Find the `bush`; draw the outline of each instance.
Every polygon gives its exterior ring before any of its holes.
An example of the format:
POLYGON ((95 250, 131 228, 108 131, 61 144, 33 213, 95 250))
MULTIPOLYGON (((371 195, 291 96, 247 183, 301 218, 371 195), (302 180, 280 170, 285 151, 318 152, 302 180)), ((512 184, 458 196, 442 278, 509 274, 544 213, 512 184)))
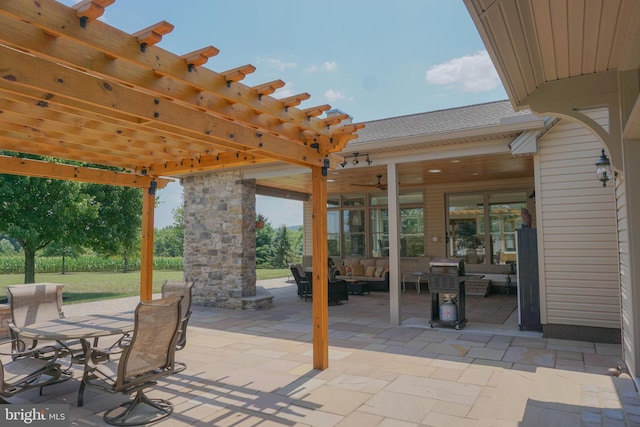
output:
MULTIPOLYGON (((65 272, 114 272, 123 271, 123 258, 92 256, 82 256, 78 257, 65 257, 65 272)), ((35 264, 36 273, 57 273, 62 271, 62 257, 36 257, 35 264)), ((0 274, 15 274, 24 273, 24 257, 15 256, 0 257, 0 274)), ((177 271, 182 271, 182 257, 154 257, 154 270, 177 271)), ((133 271, 140 269, 140 260, 136 259, 128 261, 128 270, 133 271)))

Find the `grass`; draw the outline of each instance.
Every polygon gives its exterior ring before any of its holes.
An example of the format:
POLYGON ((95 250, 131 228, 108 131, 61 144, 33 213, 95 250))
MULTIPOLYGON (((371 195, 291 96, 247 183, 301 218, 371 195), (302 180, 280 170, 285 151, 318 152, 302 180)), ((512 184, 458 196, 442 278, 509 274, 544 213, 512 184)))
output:
MULTIPOLYGON (((139 295, 140 271, 124 273, 118 272, 113 273, 97 272, 80 272, 68 273, 63 275, 58 273, 54 274, 36 273, 36 283, 53 283, 64 284, 63 295, 65 299, 65 304, 83 302, 95 301, 139 295)), ((172 271, 156 270, 153 274, 153 293, 159 293, 162 283, 166 280, 183 280, 183 271, 172 271)), ((6 298, 6 285, 22 284, 24 280, 24 274, 1 274, 0 279, 0 298, 6 298)), ((290 273, 288 269, 262 270, 256 270, 258 280, 285 277, 290 273)))

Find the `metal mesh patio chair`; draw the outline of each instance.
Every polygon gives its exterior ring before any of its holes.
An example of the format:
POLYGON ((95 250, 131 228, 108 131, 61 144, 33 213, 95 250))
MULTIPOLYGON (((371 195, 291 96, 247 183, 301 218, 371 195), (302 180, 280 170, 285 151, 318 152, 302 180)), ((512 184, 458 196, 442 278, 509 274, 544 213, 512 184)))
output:
MULTIPOLYGON (((191 313, 192 288, 193 288, 195 282, 165 281, 162 286, 161 290, 162 298, 165 298, 173 296, 182 296, 181 309, 182 317, 181 326, 178 338, 176 350, 181 350, 186 346, 187 328, 191 313)), ((184 362, 176 362, 175 372, 180 372, 187 368, 184 362)))
MULTIPOLYGON (((35 349, 24 351, 13 351, 8 354, 4 353, 0 353, 0 355, 11 356, 11 361, 5 364, 0 361, 0 402, 8 403, 3 398, 9 398, 17 394, 33 388, 40 388, 40 394, 42 394, 42 387, 61 381, 63 376, 59 363, 56 363, 57 350, 52 347, 45 352, 54 355, 46 359, 38 358, 42 349, 35 349)), ((15 340, 11 343, 13 348, 25 348, 26 344, 20 340, 15 340)), ((65 379, 71 378, 66 376, 65 379)))
POLYGON ((134 398, 106 411, 103 417, 107 424, 123 426, 141 425, 159 421, 169 416, 173 411, 173 403, 163 399, 152 399, 146 396, 144 390, 155 385, 158 380, 174 373, 174 358, 182 320, 181 311, 182 296, 140 302, 135 311, 135 327, 129 343, 116 350, 120 358, 105 357, 105 350, 93 347, 87 350, 85 368, 78 395, 78 406, 83 406, 83 397, 85 386, 95 387, 111 393, 136 394, 134 398))
MULTIPOLYGON (((62 289, 64 285, 48 283, 12 285, 6 287, 11 313, 11 320, 8 324, 12 340, 12 351, 18 351, 23 350, 16 347, 17 339, 21 340, 20 333, 21 329, 31 324, 63 318, 64 314, 62 310, 62 289)), ((56 357, 61 357, 71 356, 72 361, 78 362, 83 361, 84 353, 80 341, 62 342, 64 341, 45 342, 34 340, 27 340, 27 349, 36 349, 39 345, 43 347, 39 350, 44 357, 43 351, 55 347, 57 351, 56 357)))

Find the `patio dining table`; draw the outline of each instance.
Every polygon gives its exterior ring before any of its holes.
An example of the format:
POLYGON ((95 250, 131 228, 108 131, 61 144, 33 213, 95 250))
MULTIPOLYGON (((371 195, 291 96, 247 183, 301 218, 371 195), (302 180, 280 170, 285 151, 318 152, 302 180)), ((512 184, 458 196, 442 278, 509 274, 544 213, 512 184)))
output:
POLYGON ((134 327, 134 311, 121 312, 106 314, 94 314, 68 317, 35 323, 25 326, 19 330, 19 335, 22 339, 47 340, 65 342, 63 341, 80 340, 84 351, 89 348, 91 339, 96 340, 99 338, 114 335, 122 335, 133 331, 134 327))
POLYGON ((123 312, 107 314, 96 314, 68 317, 31 324, 20 329, 19 334, 22 338, 41 340, 52 340, 61 341, 79 339, 87 339, 96 338, 113 335, 124 334, 133 331, 134 327, 134 311, 123 312))

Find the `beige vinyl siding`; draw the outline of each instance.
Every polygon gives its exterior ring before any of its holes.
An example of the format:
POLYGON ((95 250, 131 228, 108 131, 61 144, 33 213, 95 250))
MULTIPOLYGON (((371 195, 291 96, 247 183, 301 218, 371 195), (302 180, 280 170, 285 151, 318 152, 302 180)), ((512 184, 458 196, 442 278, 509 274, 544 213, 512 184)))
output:
POLYGON ((637 354, 635 337, 636 335, 635 325, 633 321, 638 314, 633 312, 633 305, 632 301, 633 293, 630 277, 630 266, 628 218, 624 177, 624 173, 616 181, 616 204, 618 216, 619 261, 621 290, 622 330, 625 360, 628 367, 636 367, 636 358, 637 354))
MULTIPOLYGON (((539 174, 537 195, 538 211, 541 215, 538 222, 541 256, 541 276, 543 305, 543 323, 613 328, 620 328, 620 298, 618 274, 618 249, 613 188, 605 188, 596 180, 594 163, 599 156, 602 145, 585 127, 563 120, 540 139, 537 165, 539 174)), ((599 121, 606 120, 606 114, 599 113, 591 117, 599 121)))

